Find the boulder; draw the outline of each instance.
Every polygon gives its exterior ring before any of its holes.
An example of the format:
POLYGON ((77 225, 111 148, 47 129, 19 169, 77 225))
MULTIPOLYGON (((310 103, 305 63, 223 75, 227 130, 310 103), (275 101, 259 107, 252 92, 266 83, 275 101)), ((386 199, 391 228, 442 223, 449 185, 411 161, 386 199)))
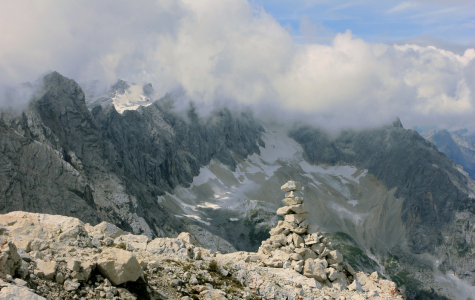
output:
POLYGON ((28 238, 14 238, 12 242, 16 245, 16 247, 24 250, 24 252, 28 253, 31 251, 31 247, 32 239, 28 238))
POLYGON ((325 247, 323 244, 319 243, 317 244, 315 244, 311 246, 311 249, 318 254, 321 254, 323 251, 325 247))
POLYGON ((114 239, 126 233, 123 230, 112 224, 108 223, 104 221, 97 225, 93 227, 93 236, 101 236, 108 237, 114 239))
POLYGON ((57 266, 57 262, 56 261, 52 261, 50 262, 39 259, 36 262, 37 268, 37 272, 38 276, 42 277, 45 279, 50 280, 54 279, 55 274, 57 266))
POLYGON ((347 271, 349 274, 354 276, 356 273, 356 272, 347 262, 343 262, 343 269, 347 271))
POLYGON ((277 242, 281 244, 282 245, 286 245, 287 243, 287 236, 283 235, 284 234, 278 234, 280 235, 271 236, 270 241, 273 242, 277 242))
POLYGON ((304 227, 300 226, 292 230, 295 233, 301 235, 306 233, 307 231, 307 227, 304 227))
POLYGON ((28 274, 29 276, 29 266, 28 262, 22 260, 21 265, 16 271, 19 276, 24 279, 28 274))
POLYGON ((283 261, 279 259, 272 257, 271 258, 265 259, 263 262, 266 266, 271 267, 278 268, 282 268, 283 266, 283 261))
POLYGON ((343 273, 338 272, 338 276, 337 277, 332 283, 333 288, 337 290, 345 290, 348 286, 349 283, 347 278, 346 277, 343 273))
POLYGON ((288 206, 302 204, 304 200, 304 198, 302 197, 295 197, 295 196, 292 198, 286 198, 282 200, 283 203, 288 206))
POLYGON ((285 216, 284 219, 285 221, 290 223, 299 224, 305 220, 308 216, 308 213, 304 213, 300 214, 290 214, 285 216))
POLYGON ((304 239, 299 235, 295 233, 292 234, 292 239, 295 246, 296 247, 302 247, 304 244, 304 239))
POLYGON ((319 264, 323 265, 324 268, 327 268, 328 267, 328 263, 325 259, 321 259, 317 258, 316 260, 315 258, 315 262, 319 264))
POLYGON ((352 291, 356 291, 363 292, 363 289, 359 281, 358 280, 354 280, 348 287, 349 290, 352 291))
POLYGON ((200 292, 200 297, 201 299, 220 300, 227 300, 226 294, 224 291, 216 289, 212 289, 214 290, 207 290, 200 292))
POLYGON ((135 281, 142 275, 143 271, 141 266, 135 256, 131 253, 127 251, 115 248, 111 248, 103 251, 97 261, 97 267, 100 272, 111 281, 114 285, 118 285, 128 281, 135 281))
POLYGON ((13 243, 8 241, 4 238, 0 238, 0 278, 5 279, 7 275, 14 276, 16 271, 21 265, 22 260, 18 253, 17 248, 13 243))
POLYGON ((9 229, 2 224, 0 222, 0 235, 8 235, 9 231, 9 229))
POLYGON ((338 275, 338 273, 334 268, 330 267, 325 270, 327 275, 328 279, 333 282, 334 281, 337 279, 338 275))
POLYGON ((291 211, 297 214, 307 213, 309 212, 305 209, 304 209, 302 204, 297 204, 299 205, 295 205, 289 206, 289 211, 291 211))
POLYGON ((77 225, 73 227, 68 229, 64 232, 59 235, 58 240, 60 241, 73 240, 73 241, 77 239, 79 235, 80 236, 88 236, 88 234, 84 227, 85 226, 77 225))
POLYGON ((334 264, 334 263, 338 264, 343 262, 343 257, 341 253, 337 250, 333 250, 332 252, 331 250, 327 256, 329 264, 334 264))
POLYGON ((284 229, 283 227, 274 227, 276 228, 272 228, 270 231, 270 234, 271 236, 280 234, 281 233, 285 230, 284 229))
POLYGON ((284 216, 290 213, 292 213, 292 210, 290 206, 284 206, 277 209, 276 214, 282 216, 284 216))
POLYGON ((276 250, 274 253, 273 258, 277 259, 283 262, 289 260, 290 260, 290 254, 289 254, 285 252, 280 250, 276 250))
POLYGON ((321 282, 324 282, 327 278, 326 271, 325 273, 325 268, 322 264, 318 263, 317 263, 312 259, 307 259, 304 266, 303 275, 310 278, 313 278, 321 282))
POLYGON ((63 284, 66 291, 71 292, 77 290, 79 288, 80 284, 77 279, 72 279, 74 280, 67 279, 63 284))
POLYGON ((285 192, 295 191, 299 191, 303 188, 302 187, 300 183, 301 182, 293 181, 288 181, 287 183, 282 186, 281 185, 281 190, 285 192))
POLYGON ((79 272, 81 267, 81 262, 78 260, 72 258, 68 258, 67 260, 66 258, 66 267, 71 271, 79 272))
POLYGON ((307 248, 296 248, 295 251, 298 254, 304 259, 302 260, 312 259, 316 259, 317 257, 317 256, 311 249, 307 248))
POLYGON ((179 234, 177 238, 182 240, 186 243, 196 246, 200 246, 198 242, 196 240, 190 233, 186 232, 183 232, 179 234))
POLYGON ((32 292, 28 288, 21 285, 14 285, 0 280, 0 287, 1 285, 0 294, 0 299, 11 300, 17 299, 28 300, 46 300, 46 298, 40 296, 32 292))
POLYGON ((114 243, 117 245, 124 244, 126 245, 127 250, 130 249, 137 249, 146 250, 147 246, 147 244, 150 240, 151 239, 144 235, 140 235, 126 234, 127 235, 122 235, 115 239, 114 243))
POLYGON ((290 255, 290 258, 295 261, 299 261, 303 259, 301 255, 297 253, 294 253, 290 255))

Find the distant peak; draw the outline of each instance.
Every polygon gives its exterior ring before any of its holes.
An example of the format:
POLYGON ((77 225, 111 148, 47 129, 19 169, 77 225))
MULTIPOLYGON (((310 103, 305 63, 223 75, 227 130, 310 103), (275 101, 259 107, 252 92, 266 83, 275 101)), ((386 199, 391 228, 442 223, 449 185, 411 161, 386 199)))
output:
POLYGON ((73 80, 66 77, 55 71, 53 71, 43 77, 43 81, 45 90, 50 90, 59 89, 68 94, 77 93, 77 89, 79 89, 80 91, 79 85, 73 80))
POLYGON ((111 90, 114 91, 115 91, 120 94, 124 94, 126 90, 128 90, 130 87, 129 83, 126 82, 126 81, 119 79, 113 86, 112 84, 111 90))
POLYGON ((54 71, 44 76, 43 81, 44 79, 45 84, 53 82, 60 82, 68 79, 56 71, 54 71))
POLYGON ((399 117, 397 117, 395 121, 392 123, 394 127, 399 128, 404 128, 401 121, 399 117))

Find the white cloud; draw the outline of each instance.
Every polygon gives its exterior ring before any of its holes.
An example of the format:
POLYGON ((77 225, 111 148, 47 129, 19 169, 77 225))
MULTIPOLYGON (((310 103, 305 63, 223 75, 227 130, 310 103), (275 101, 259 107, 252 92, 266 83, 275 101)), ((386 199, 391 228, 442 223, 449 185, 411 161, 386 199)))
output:
POLYGON ((404 11, 414 7, 418 5, 418 3, 412 2, 402 2, 386 12, 391 13, 392 13, 404 11))
MULTIPOLYGON (((388 45, 368 42, 354 37, 350 31, 336 35, 331 45, 313 43, 294 45, 288 31, 264 11, 256 11, 246 0, 144 1, 139 4, 123 1, 83 1, 67 2, 45 1, 26 4, 5 0, 0 5, 0 82, 6 84, 33 80, 47 70, 54 70, 80 81, 99 78, 111 83, 119 78, 137 82, 152 82, 156 90, 163 93, 178 87, 184 88, 191 99, 209 105, 215 101, 232 101, 253 106, 257 111, 268 112, 271 106, 281 119, 305 118, 316 123, 334 127, 379 125, 400 116, 406 126, 428 122, 468 124, 474 114, 475 50, 471 49, 460 55, 433 47, 424 47, 413 45, 388 45)), ((318 28, 308 23, 310 31, 318 28)))

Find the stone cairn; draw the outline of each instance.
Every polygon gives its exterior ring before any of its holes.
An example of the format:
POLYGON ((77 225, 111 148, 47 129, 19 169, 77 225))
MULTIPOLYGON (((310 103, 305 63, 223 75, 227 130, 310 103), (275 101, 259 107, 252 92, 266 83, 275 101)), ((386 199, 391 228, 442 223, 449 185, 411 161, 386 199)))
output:
POLYGON ((263 242, 258 251, 261 259, 264 264, 269 267, 282 268, 290 268, 307 277, 315 279, 321 283, 339 289, 345 289, 353 280, 355 272, 353 268, 343 260, 342 254, 337 250, 333 250, 331 242, 320 232, 318 227, 314 224, 309 224, 307 220, 309 213, 303 206, 304 198, 296 196, 296 193, 302 189, 300 182, 290 181, 280 187, 285 193, 285 199, 282 200, 286 206, 282 207, 277 210, 277 214, 284 217, 284 221, 279 221, 277 226, 270 230, 271 237, 263 242))

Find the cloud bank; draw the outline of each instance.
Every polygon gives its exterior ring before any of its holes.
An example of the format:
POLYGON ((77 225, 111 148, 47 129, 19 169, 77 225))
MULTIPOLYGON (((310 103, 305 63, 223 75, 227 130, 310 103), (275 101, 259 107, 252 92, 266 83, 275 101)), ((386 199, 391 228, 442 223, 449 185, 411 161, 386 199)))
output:
MULTIPOLYGON (((194 102, 210 105, 215 102, 235 102, 253 107, 258 112, 274 111, 282 120, 307 119, 315 124, 333 128, 374 126, 387 123, 399 115, 405 127, 433 124, 447 128, 468 127, 474 131, 475 49, 467 49, 462 56, 432 46, 402 45, 390 45, 367 42, 352 35, 351 31, 335 34, 330 45, 309 42, 296 45, 286 29, 279 24, 273 16, 243 0, 182 0, 142 1, 138 4, 130 1, 58 1, 24 2, 5 0, 0 5, 0 85, 10 85, 34 80, 47 70, 55 70, 80 82, 97 78, 112 85, 118 78, 135 82, 151 82, 160 94, 181 87, 194 102)), ((307 20, 301 23, 309 26, 307 20)))

